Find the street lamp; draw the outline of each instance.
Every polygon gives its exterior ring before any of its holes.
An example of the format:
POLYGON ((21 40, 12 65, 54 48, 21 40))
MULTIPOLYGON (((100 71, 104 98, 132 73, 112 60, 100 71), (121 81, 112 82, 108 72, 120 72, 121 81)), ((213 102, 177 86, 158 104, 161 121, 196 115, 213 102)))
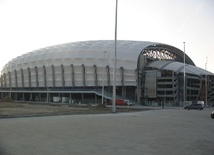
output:
POLYGON ((104 51, 104 57, 103 55, 104 59, 103 65, 103 69, 102 73, 103 71, 102 75, 103 73, 102 77, 103 75, 102 79, 103 77, 102 88, 102 103, 103 105, 104 96, 103 98, 104 94, 104 70, 105 66, 104 68, 105 60, 105 55, 106 51, 104 51))
POLYGON ((179 104, 181 108, 181 93, 179 91, 179 104))
POLYGON ((11 81, 12 83, 11 74, 11 68, 9 72, 9 77, 10 89, 10 95, 9 95, 11 99, 11 86, 12 88, 11 84, 12 86, 11 81))
MULTIPOLYGON (((205 104, 207 108, 208 102, 208 98, 207 100, 208 96, 208 75, 205 74, 205 104)), ((207 70, 207 62, 208 60, 206 56, 205 70, 207 70)))
POLYGON ((11 73, 13 68, 13 64, 14 64, 13 62, 10 66, 9 77, 10 82, 9 80, 10 84, 10 99, 12 96, 12 82, 11 73))
POLYGON ((164 101, 162 109, 163 108, 164 108, 166 100, 166 89, 164 95, 164 101))
POLYGON ((185 71, 185 42, 183 42, 184 46, 184 73, 183 71, 184 76, 183 79, 184 77, 183 88, 183 106, 184 106, 186 98, 185 96, 186 90, 185 92, 186 88, 185 90, 186 83, 185 79, 186 81, 185 74, 186 74, 185 71))
POLYGON ((48 59, 47 62, 46 66, 47 66, 46 68, 45 66, 46 81, 46 85, 47 97, 47 101, 45 102, 49 103, 49 83, 50 79, 49 81, 48 71, 48 67, 49 67, 50 67, 50 62, 49 64, 50 59, 48 59))
POLYGON ((49 103, 49 97, 48 86, 47 87, 47 103, 49 103))
POLYGON ((114 60, 113 75, 113 97, 112 101, 113 99, 112 108, 112 112, 115 113, 116 113, 116 102, 115 104, 116 100, 116 74, 115 76, 116 72, 116 67, 117 51, 117 14, 118 0, 116 0, 116 4, 115 17, 115 45, 114 60))

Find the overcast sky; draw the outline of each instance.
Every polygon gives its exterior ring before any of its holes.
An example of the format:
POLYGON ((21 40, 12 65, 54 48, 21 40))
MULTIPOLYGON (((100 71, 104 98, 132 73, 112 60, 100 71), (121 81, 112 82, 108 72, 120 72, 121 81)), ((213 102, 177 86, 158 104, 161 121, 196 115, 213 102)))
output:
MULTIPOLYGON (((0 50, 1 54, 0 59, 0 70, 9 61, 16 57, 28 52, 41 48, 53 45, 77 41, 96 40, 114 40, 115 16, 115 6, 116 0, 0 0, 0 50)), ((186 41, 185 48, 186 54, 190 57, 197 66, 204 69, 207 61, 207 70, 214 72, 214 0, 118 0, 118 31, 117 36, 118 40, 133 40, 158 42, 168 44, 176 47, 182 50, 184 49, 183 42, 186 41)))

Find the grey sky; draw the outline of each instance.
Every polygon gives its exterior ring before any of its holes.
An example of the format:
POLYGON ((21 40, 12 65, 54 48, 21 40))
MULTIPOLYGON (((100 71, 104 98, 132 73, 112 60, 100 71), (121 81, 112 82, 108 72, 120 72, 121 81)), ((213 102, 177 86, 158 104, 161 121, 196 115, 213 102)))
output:
MULTIPOLYGON (((48 46, 76 41, 114 39, 115 5, 115 0, 29 0, 0 0, 0 43, 1 58, 0 65, 1 69, 7 62, 16 57, 27 52, 48 46)), ((214 0, 118 0, 118 39, 123 40, 134 40, 158 42, 169 44, 183 50, 183 42, 186 41, 186 53, 190 56, 197 66, 204 69, 206 61, 206 57, 208 57, 207 69, 214 73, 214 61, 212 61, 214 54, 214 0)))

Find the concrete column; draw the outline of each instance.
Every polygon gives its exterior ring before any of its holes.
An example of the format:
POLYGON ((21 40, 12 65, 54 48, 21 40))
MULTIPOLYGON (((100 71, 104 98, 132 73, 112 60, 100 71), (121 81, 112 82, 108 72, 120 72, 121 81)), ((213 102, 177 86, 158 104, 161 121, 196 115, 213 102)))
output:
POLYGON ((97 73, 97 69, 96 65, 92 66, 94 67, 94 78, 95 86, 98 86, 97 73))
POLYGON ((95 93, 95 104, 98 104, 97 99, 97 95, 95 93))
POLYGON ((64 67, 65 66, 61 65, 61 71, 62 83, 62 87, 65 87, 65 83, 64 72, 64 67))
POLYGON ((31 92, 30 94, 30 96, 31 102, 33 100, 33 96, 31 92))
POLYGON ((55 69, 54 65, 51 66, 52 70, 52 82, 54 88, 55 86, 55 69))
POLYGON ((21 69, 21 75, 22 87, 24 87, 24 76, 23 69, 21 69))
POLYGON ((38 70, 37 66, 35 66, 35 70, 36 80, 36 87, 39 87, 38 74, 38 70))
POLYGON ((126 97, 126 87, 122 87, 122 96, 125 97, 126 97))
POLYGON ((82 92, 81 96, 82 95, 81 103, 84 103, 84 94, 82 92))
POLYGON ((41 101, 41 93, 39 93, 39 101, 41 101))
POLYGON ((17 100, 17 93, 15 93, 15 98, 13 99, 17 100))
POLYGON ((83 80, 82 83, 83 81, 83 86, 86 86, 85 73, 85 67, 83 63, 82 66, 82 74, 83 78, 82 76, 83 80))
POLYGON ((17 76, 17 72, 18 71, 14 70, 15 76, 15 83, 16 89, 18 86, 18 81, 17 76))
POLYGON ((31 89, 31 72, 29 66, 28 68, 28 80, 29 86, 31 89))
POLYGON ((44 80, 44 87, 47 87, 47 79, 46 68, 47 67, 43 66, 43 70, 44 80))
POLYGON ((72 86, 75 86, 75 80, 74 71, 74 67, 72 63, 71 66, 71 74, 72 82, 72 86))

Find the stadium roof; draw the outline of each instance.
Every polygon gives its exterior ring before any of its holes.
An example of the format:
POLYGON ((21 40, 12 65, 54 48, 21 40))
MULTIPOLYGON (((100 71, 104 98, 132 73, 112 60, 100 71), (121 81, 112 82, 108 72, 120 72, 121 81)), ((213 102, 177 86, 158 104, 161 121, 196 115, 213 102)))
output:
MULTIPOLYGON (((184 63, 173 61, 154 61, 150 63, 147 67, 152 69, 163 70, 170 70, 176 72, 177 74, 179 73, 183 73, 184 71, 184 63)), ((199 75, 197 76, 204 75, 214 75, 214 74, 201 68, 199 68, 195 66, 187 64, 185 66, 185 73, 188 74, 199 75)))
MULTIPOLYGON (((72 64, 75 65, 80 66, 83 64, 87 66, 106 66, 113 67, 114 51, 115 44, 114 40, 96 40, 94 41, 88 41, 74 42, 52 46, 35 50, 31 52, 22 55, 15 58, 6 64, 2 70, 6 72, 12 70, 19 70, 20 68, 24 69, 28 68, 34 68, 35 66, 40 67, 44 65, 46 66, 57 65, 55 66, 63 65, 68 66, 72 64), (106 51, 106 53, 103 52, 106 51)), ((152 50, 164 48, 166 50, 170 51, 169 54, 173 52, 173 54, 180 59, 177 61, 182 61, 183 52, 180 50, 172 46, 164 44, 152 42, 139 41, 117 40, 117 68, 123 67, 127 69, 131 69, 133 70, 137 69, 137 64, 140 53, 147 49, 152 49, 152 50)), ((186 61, 190 64, 194 64, 190 58, 186 54, 186 61)))

